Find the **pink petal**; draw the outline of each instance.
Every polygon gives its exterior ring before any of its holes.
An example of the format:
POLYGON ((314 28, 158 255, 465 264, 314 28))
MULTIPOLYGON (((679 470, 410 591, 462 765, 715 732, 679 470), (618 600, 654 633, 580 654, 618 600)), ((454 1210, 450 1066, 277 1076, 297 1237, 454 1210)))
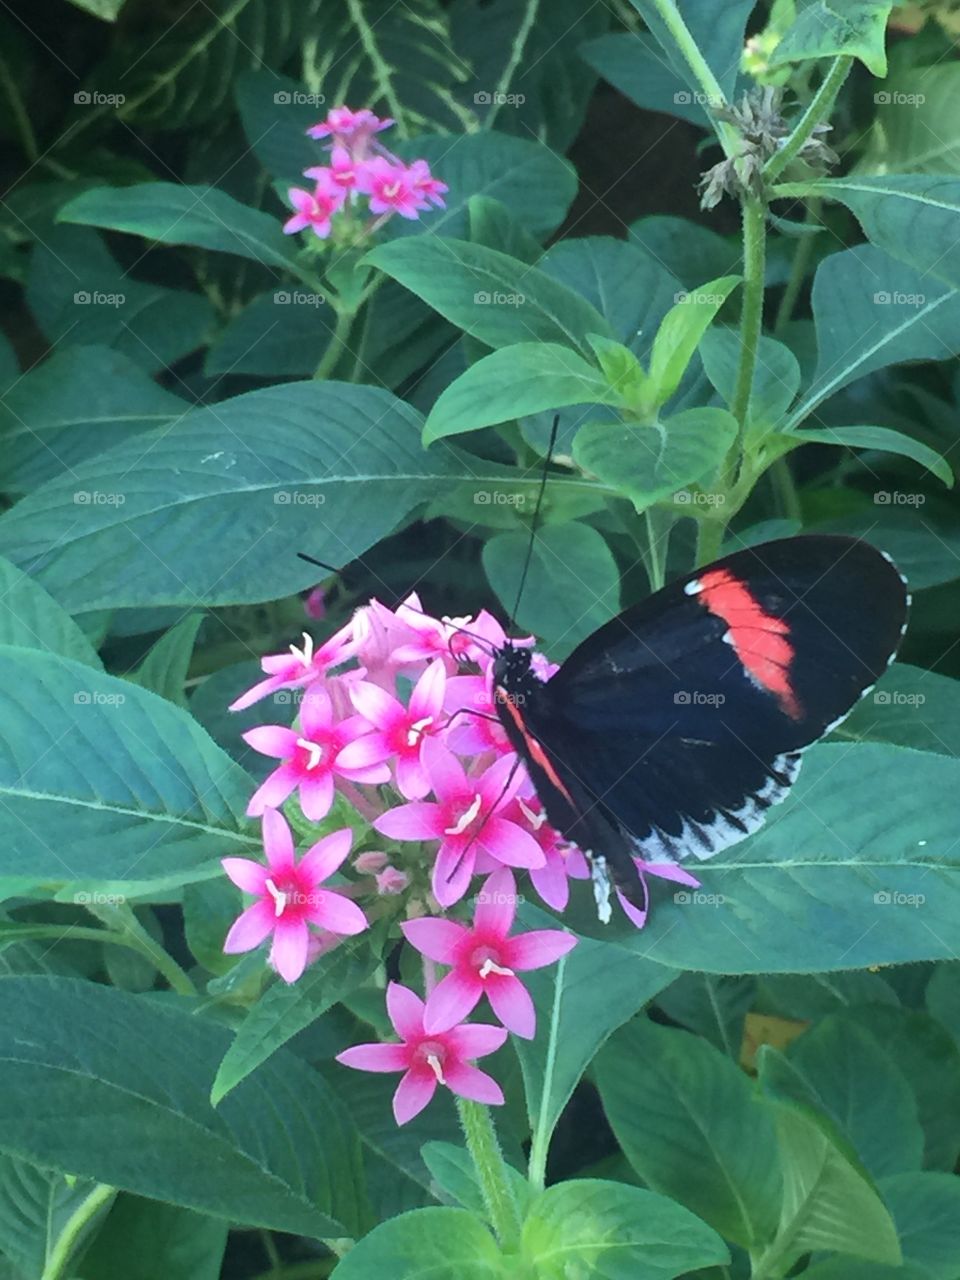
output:
POLYGON ((248 859, 232 857, 221 859, 221 865, 231 881, 244 892, 259 895, 265 892, 265 881, 269 874, 267 868, 261 864, 248 859))
POLYGON ((229 711, 239 711, 247 708, 269 694, 282 687, 286 683, 282 678, 272 677, 259 682, 233 701, 229 706, 229 711))
POLYGON ((543 851, 535 839, 516 824, 493 815, 487 819, 480 830, 476 840, 484 850, 500 862, 510 866, 526 868, 542 867, 546 861, 543 851))
POLYGON ((393 1097, 393 1112, 398 1125, 403 1125, 420 1113, 429 1103, 435 1092, 437 1084, 436 1076, 428 1066, 421 1070, 408 1070, 401 1080, 393 1097))
POLYGON ((317 903, 310 910, 309 915, 310 921, 338 935, 352 936, 366 930, 368 923, 363 911, 353 902, 342 895, 329 890, 316 890, 317 903))
POLYGON ((272 871, 284 870, 292 867, 294 860, 294 843, 290 828, 282 814, 275 809, 268 809, 263 812, 262 828, 263 842, 268 863, 272 871))
POLYGON ((456 950, 463 940, 469 936, 469 931, 462 925, 450 920, 433 917, 423 917, 401 923, 400 928, 407 940, 422 954, 439 963, 446 964, 453 964, 456 950))
POLYGON ((434 791, 441 802, 457 798, 468 792, 470 787, 462 767, 456 757, 434 737, 429 737, 424 743, 421 759, 430 779, 434 791))
POLYGON ((273 725, 265 725, 253 728, 240 736, 254 749, 262 754, 285 760, 295 753, 297 736, 293 730, 285 727, 273 725))
POLYGON ((459 1058, 470 1060, 488 1055, 501 1048, 507 1037, 507 1032, 504 1027, 482 1024, 462 1024, 445 1033, 446 1041, 459 1058))
POLYGON ((514 797, 526 780, 525 770, 518 766, 518 759, 514 753, 503 756, 487 769, 480 781, 478 788, 485 802, 484 807, 498 810, 504 808, 514 797))
POLYGON ((440 906, 447 908, 461 899, 467 891, 474 870, 477 848, 476 840, 468 846, 461 838, 453 841, 445 841, 440 847, 433 869, 431 880, 432 891, 440 906))
POLYGON ((403 840, 439 839, 443 833, 441 809, 436 803, 417 803, 401 805, 382 814, 373 824, 375 830, 391 838, 403 840))
POLYGON ((326 836, 311 846, 300 860, 299 867, 315 885, 319 885, 336 872, 349 855, 352 842, 352 831, 347 827, 326 836))
POLYGON ((535 1036, 536 1018, 533 1002, 526 988, 517 978, 501 975, 491 974, 484 983, 487 996, 494 1013, 508 1030, 525 1039, 531 1039, 535 1036))
POLYGON ((282 230, 284 234, 294 234, 302 230, 309 225, 309 219, 302 214, 296 213, 283 223, 282 230))
POLYGON ((252 950, 259 946, 274 928, 276 918, 272 902, 261 901, 244 910, 231 927, 226 937, 223 948, 225 954, 235 954, 252 950))
POLYGON ((497 870, 485 880, 476 897, 476 906, 474 916, 474 928, 485 933, 491 933, 499 937, 505 937, 509 932, 515 916, 517 899, 515 879, 509 869, 504 867, 497 870))
POLYGON ((350 687, 350 695, 353 705, 358 713, 378 729, 386 730, 405 714, 401 703, 384 690, 369 682, 360 681, 350 687))
POLYGON ((334 796, 334 780, 331 773, 317 769, 299 777, 299 799, 305 817, 312 821, 318 822, 324 819, 332 807, 334 796))
POLYGON ((333 719, 332 703, 329 694, 320 682, 312 683, 303 696, 299 711, 299 719, 303 737, 311 740, 324 738, 331 726, 333 719))
POLYGON ((656 863, 645 862, 640 859, 634 859, 638 871, 671 881, 687 885, 694 888, 701 888, 701 882, 694 876, 683 868, 673 863, 666 862, 656 863))
POLYGON ((386 1004, 389 1017, 398 1034, 405 1040, 423 1036, 423 1026, 424 1003, 413 991, 396 982, 390 982, 387 987, 386 1004))
POLYGON ((292 984, 302 975, 307 964, 309 949, 309 929, 304 921, 285 921, 282 916, 276 923, 270 955, 271 963, 283 980, 292 984))
POLYGON ((409 702, 410 719, 417 721, 428 716, 437 716, 443 707, 446 678, 446 669, 441 661, 433 661, 426 669, 418 681, 411 694, 409 702))
POLYGON ((249 816, 259 816, 269 809, 274 809, 283 804, 296 788, 300 777, 299 770, 288 764, 284 764, 272 772, 251 797, 246 811, 249 816))
POLYGON ((573 934, 560 930, 539 930, 519 934, 509 939, 507 945, 505 963, 507 967, 521 971, 537 969, 553 963, 571 950, 577 944, 577 939, 573 934))
POLYGON ((351 1047, 336 1055, 336 1061, 351 1068, 373 1072, 382 1073, 406 1070, 409 1064, 410 1051, 405 1044, 369 1043, 351 1047))
POLYGON ((494 1079, 482 1070, 463 1062, 451 1062, 446 1064, 444 1071, 446 1083, 452 1091, 460 1096, 487 1104, 500 1105, 504 1104, 504 1096, 500 1087, 494 1079))
POLYGON ((552 857, 548 855, 544 867, 530 869, 530 879, 542 900, 555 910, 562 911, 566 909, 569 899, 569 885, 567 873, 561 857, 552 857))
POLYGON ((384 762, 393 754, 384 733, 374 732, 358 738, 346 745, 337 755, 336 762, 338 769, 362 769, 384 762))
POLYGON ((484 983, 473 973, 457 969, 446 975, 431 993, 426 1002, 424 1017, 424 1030, 429 1034, 442 1033, 454 1027, 470 1014, 479 1002, 484 992, 484 983))
POLYGON ((618 888, 617 895, 621 906, 628 919, 639 929, 645 928, 648 912, 646 908, 642 909, 634 906, 618 888))
POLYGON ((397 786, 400 792, 404 797, 410 800, 420 800, 430 792, 431 788, 430 780, 418 757, 400 755, 397 760, 396 765, 397 786))

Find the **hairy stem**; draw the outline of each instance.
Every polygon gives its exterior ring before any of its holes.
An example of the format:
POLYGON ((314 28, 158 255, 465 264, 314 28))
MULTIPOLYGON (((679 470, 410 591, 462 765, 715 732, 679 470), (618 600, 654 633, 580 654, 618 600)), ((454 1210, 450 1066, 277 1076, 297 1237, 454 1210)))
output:
POLYGON ((739 423, 741 444, 746 421, 761 335, 764 292, 766 223, 764 203, 757 197, 749 197, 744 200, 742 212, 743 258, 744 281, 740 322, 740 357, 731 411, 739 423))
POLYGON ((503 1250, 514 1250, 518 1245, 521 1225, 516 1202, 507 1178, 507 1168, 500 1149, 489 1108, 479 1103, 458 1096, 456 1100, 461 1124, 478 1179, 490 1220, 503 1250))
POLYGON ((765 164, 763 174, 766 181, 772 184, 798 154, 813 132, 816 126, 830 115, 837 95, 851 69, 854 59, 848 55, 838 55, 835 59, 811 102, 793 130, 776 153, 765 164))
MULTIPOLYGON (((719 84, 682 17, 674 0, 651 0, 652 5, 667 28, 676 46, 699 85, 704 96, 710 106, 719 107, 727 101, 719 84)), ((739 135, 735 129, 727 122, 716 119, 711 112, 710 117, 725 155, 729 158, 737 157, 741 151, 739 135)))

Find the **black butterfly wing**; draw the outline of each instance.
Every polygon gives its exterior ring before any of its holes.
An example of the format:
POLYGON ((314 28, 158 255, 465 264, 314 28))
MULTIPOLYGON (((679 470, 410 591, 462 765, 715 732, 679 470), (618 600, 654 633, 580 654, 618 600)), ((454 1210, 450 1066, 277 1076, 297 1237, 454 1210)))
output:
POLYGON ((799 768, 799 751, 821 736, 844 716, 889 664, 903 633, 908 603, 904 583, 894 566, 878 550, 851 538, 806 536, 769 543, 733 554, 672 584, 612 620, 581 644, 548 683, 531 690, 522 711, 525 732, 544 757, 530 768, 551 822, 583 848, 606 856, 622 884, 632 881, 631 854, 651 861, 688 856, 707 858, 761 825, 766 808, 784 797, 799 768))

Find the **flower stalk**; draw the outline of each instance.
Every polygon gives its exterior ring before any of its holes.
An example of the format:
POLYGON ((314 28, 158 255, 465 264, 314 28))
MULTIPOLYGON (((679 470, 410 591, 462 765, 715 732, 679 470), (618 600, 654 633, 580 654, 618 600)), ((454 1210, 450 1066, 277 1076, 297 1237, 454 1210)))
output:
POLYGON ((510 1252, 518 1247, 521 1225, 517 1204, 509 1184, 507 1168, 499 1144, 489 1109, 482 1104, 457 1096, 457 1107, 468 1150, 472 1159, 489 1217, 502 1249, 510 1252))

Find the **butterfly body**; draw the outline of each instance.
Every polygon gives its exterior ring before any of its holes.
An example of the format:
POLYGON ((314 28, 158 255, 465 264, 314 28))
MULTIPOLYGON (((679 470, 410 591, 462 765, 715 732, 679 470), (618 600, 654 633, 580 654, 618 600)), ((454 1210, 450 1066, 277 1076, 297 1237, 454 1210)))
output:
POLYGON ((883 553, 855 539, 812 535, 768 543, 736 553, 672 583, 608 622, 579 646, 548 682, 532 672, 529 651, 507 646, 498 653, 494 668, 495 707, 512 745, 524 761, 551 825, 593 858, 606 861, 618 886, 631 900, 640 893, 633 858, 654 862, 707 859, 762 825, 767 808, 784 799, 800 768, 800 752, 835 726, 886 669, 904 632, 908 600, 903 579, 883 553))

